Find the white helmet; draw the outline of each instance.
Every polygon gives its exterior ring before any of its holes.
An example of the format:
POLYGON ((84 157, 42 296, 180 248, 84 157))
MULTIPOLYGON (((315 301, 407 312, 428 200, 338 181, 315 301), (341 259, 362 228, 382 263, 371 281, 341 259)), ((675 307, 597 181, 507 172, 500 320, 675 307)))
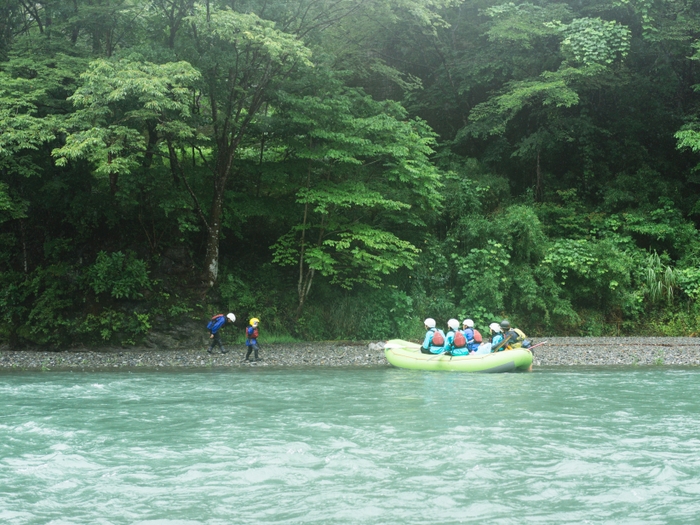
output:
POLYGON ((469 328, 473 328, 474 327, 474 323, 473 320, 469 319, 465 319, 463 322, 463 325, 469 328))
POLYGON ((426 326, 429 328, 435 328, 436 324, 436 321, 432 318, 426 318, 424 322, 425 326, 426 326))
POLYGON ((235 322, 236 318, 234 314, 232 313, 228 313, 226 317, 232 322, 235 322))
POLYGON ((452 318, 447 321, 447 325, 450 329, 455 330, 457 330, 459 327, 459 323, 457 319, 452 318))
POLYGON ((490 330, 495 333, 499 333, 502 331, 501 326, 497 323, 494 322, 489 325, 490 330))

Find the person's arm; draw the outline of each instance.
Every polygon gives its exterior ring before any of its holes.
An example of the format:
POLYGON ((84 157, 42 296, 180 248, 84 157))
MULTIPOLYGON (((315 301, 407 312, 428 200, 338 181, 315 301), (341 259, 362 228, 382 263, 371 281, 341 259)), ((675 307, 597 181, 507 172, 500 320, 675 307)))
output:
POLYGON ((502 338, 497 344, 493 345, 492 346, 491 352, 496 352, 501 350, 506 347, 506 346, 509 342, 511 338, 510 334, 508 337, 505 337, 501 336, 502 338))
POLYGON ((453 331, 449 331, 445 338, 445 346, 444 344, 445 351, 449 351, 451 352, 454 348, 454 340, 455 332, 453 331))
POLYGON ((428 350, 429 350, 433 332, 434 331, 430 330, 426 333, 422 347, 423 349, 428 350))

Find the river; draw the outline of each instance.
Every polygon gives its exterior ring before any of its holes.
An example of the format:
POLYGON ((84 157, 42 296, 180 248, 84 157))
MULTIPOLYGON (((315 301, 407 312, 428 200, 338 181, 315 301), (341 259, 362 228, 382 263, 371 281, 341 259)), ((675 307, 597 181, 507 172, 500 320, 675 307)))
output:
POLYGON ((613 523, 617 524, 690 523, 700 519, 700 369, 664 367, 539 367, 532 373, 482 375, 412 371, 379 366, 374 368, 96 371, 1 372, 0 381, 0 523, 12 524, 300 524, 613 523))

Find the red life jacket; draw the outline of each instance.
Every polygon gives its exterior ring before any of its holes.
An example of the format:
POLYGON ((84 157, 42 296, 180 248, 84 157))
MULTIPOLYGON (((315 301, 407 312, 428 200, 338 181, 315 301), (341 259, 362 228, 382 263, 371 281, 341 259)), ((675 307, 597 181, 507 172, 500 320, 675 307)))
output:
POLYGON ((257 339, 257 338, 259 334, 257 326, 255 329, 254 327, 252 334, 248 332, 248 329, 246 329, 246 334, 248 339, 257 339))
POLYGON ((463 332, 459 330, 457 330, 454 337, 453 342, 455 348, 463 348, 467 345, 466 339, 463 332))
POLYGON ((483 340, 482 336, 478 330, 474 329, 473 328, 474 336, 474 342, 477 343, 482 343, 483 341, 483 340))
POLYGON ((445 340, 443 336, 440 332, 436 330, 433 334, 431 344, 434 346, 439 347, 444 346, 445 340))

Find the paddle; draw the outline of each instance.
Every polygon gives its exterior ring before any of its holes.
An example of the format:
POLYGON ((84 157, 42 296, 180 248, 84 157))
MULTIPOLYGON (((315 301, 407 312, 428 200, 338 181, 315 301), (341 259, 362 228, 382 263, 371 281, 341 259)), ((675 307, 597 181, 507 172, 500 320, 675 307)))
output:
POLYGON ((428 358, 427 361, 432 361, 434 358, 439 357, 444 355, 448 355, 450 357, 450 361, 453 356, 451 355, 453 354, 447 354, 444 352, 440 352, 442 353, 436 354, 428 358))
POLYGON ((539 346, 543 345, 547 343, 547 341, 546 341, 539 343, 535 345, 531 346, 528 348, 527 349, 531 351, 535 348, 539 346))
POLYGON ((492 345, 491 353, 499 352, 504 350, 511 339, 513 334, 512 334, 500 341, 498 344, 495 348, 492 345))

